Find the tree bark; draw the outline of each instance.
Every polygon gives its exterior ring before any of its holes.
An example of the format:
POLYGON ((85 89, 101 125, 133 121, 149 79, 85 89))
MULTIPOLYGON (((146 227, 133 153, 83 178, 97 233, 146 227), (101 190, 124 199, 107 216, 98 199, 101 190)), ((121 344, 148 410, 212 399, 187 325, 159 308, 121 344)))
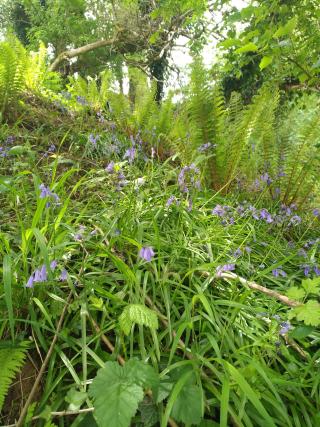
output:
POLYGON ((49 69, 50 71, 54 71, 57 69, 61 62, 65 60, 70 59, 99 48, 102 47, 109 46, 113 46, 114 44, 117 40, 117 38, 111 38, 113 39, 104 40, 100 40, 83 46, 78 48, 68 50, 61 53, 60 53, 50 66, 49 69))

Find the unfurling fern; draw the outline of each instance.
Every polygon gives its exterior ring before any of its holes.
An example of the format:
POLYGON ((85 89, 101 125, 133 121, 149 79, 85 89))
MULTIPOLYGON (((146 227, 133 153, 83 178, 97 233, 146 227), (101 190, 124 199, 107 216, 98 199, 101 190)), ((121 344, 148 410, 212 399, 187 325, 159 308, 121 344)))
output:
POLYGON ((2 407, 7 393, 10 385, 16 374, 19 370, 23 364, 26 354, 28 343, 22 343, 18 346, 14 346, 0 347, 0 367, 1 365, 0 374, 0 412, 2 407))
POLYGON ((156 330, 158 327, 158 319, 156 313, 147 307, 143 305, 139 304, 129 304, 123 311, 119 318, 120 327, 126 335, 129 335, 131 328, 134 323, 145 326, 149 327, 151 329, 156 330))

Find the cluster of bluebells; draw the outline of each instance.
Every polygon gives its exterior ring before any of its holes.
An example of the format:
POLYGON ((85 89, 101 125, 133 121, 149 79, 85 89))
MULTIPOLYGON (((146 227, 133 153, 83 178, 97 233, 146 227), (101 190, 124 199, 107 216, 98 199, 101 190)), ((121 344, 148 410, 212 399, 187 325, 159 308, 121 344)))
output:
POLYGON ((15 137, 13 136, 9 136, 5 139, 6 140, 2 142, 0 146, 0 157, 7 157, 10 149, 15 140, 15 137))
POLYGON ((117 191, 121 191, 126 184, 127 182, 123 173, 120 167, 115 162, 111 161, 106 167, 105 169, 108 174, 112 177, 114 186, 117 191))
POLYGON ((235 223, 234 214, 234 209, 231 207, 227 205, 221 206, 223 205, 217 204, 212 211, 212 215, 216 216, 221 219, 221 224, 224 225, 232 225, 235 223))
POLYGON ((317 265, 304 264, 299 267, 302 269, 302 270, 305 277, 309 277, 313 274, 318 277, 320 276, 320 267, 317 265))
POLYGON ((296 207, 294 204, 287 206, 283 204, 280 209, 278 213, 273 214, 268 211, 268 209, 264 208, 259 209, 245 201, 234 208, 230 206, 226 206, 216 205, 214 209, 212 210, 212 214, 221 218, 223 225, 234 224, 235 220, 235 217, 241 217, 252 218, 257 221, 261 221, 267 224, 283 225, 288 226, 295 226, 299 225, 302 221, 301 217, 296 214, 296 207))
MULTIPOLYGON (((25 287, 29 288, 33 288, 35 283, 42 283, 47 282, 48 278, 48 273, 47 268, 45 264, 43 264, 40 268, 36 269, 30 276, 25 286, 25 287)), ((67 270, 63 268, 59 277, 60 282, 61 281, 66 281, 68 276, 67 270)), ((53 260, 50 264, 50 268, 51 272, 54 272, 58 264, 56 260, 53 260)))
POLYGON ((183 193, 187 193, 191 192, 192 189, 195 189, 200 190, 201 185, 200 182, 200 170, 194 165, 196 164, 192 164, 189 166, 184 166, 181 170, 178 176, 178 184, 181 192, 183 193))
POLYGON ((50 188, 46 186, 42 183, 39 187, 40 191, 40 198, 43 199, 48 199, 47 204, 46 202, 46 207, 50 207, 51 206, 51 202, 50 199, 54 201, 56 205, 59 205, 60 203, 60 199, 58 195, 50 190, 50 188))

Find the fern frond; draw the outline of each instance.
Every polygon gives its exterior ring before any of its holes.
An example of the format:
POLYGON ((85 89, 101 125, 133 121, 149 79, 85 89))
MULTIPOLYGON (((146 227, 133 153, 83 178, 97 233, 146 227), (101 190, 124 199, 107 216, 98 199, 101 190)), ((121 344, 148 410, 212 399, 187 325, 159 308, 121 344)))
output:
POLYGON ((1 410, 7 393, 10 385, 16 374, 24 363, 28 345, 28 343, 21 343, 18 347, 14 347, 0 348, 0 367, 1 365, 0 374, 0 410, 1 410))

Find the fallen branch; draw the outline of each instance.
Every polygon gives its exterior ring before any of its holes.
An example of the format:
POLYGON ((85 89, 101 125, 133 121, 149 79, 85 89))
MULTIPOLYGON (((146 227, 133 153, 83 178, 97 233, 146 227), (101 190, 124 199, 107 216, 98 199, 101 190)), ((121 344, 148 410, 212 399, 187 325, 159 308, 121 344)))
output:
MULTIPOLYGON (((300 302, 293 300, 282 294, 276 291, 270 289, 251 281, 249 281, 234 273, 230 272, 223 272, 219 274, 219 276, 215 275, 214 277, 219 278, 226 280, 230 279, 233 280, 238 280, 241 284, 250 288, 251 289, 258 291, 278 300, 282 302, 282 303, 291 307, 295 307, 303 305, 300 302)), ((208 277, 214 276, 210 273, 206 271, 201 273, 208 277)))

